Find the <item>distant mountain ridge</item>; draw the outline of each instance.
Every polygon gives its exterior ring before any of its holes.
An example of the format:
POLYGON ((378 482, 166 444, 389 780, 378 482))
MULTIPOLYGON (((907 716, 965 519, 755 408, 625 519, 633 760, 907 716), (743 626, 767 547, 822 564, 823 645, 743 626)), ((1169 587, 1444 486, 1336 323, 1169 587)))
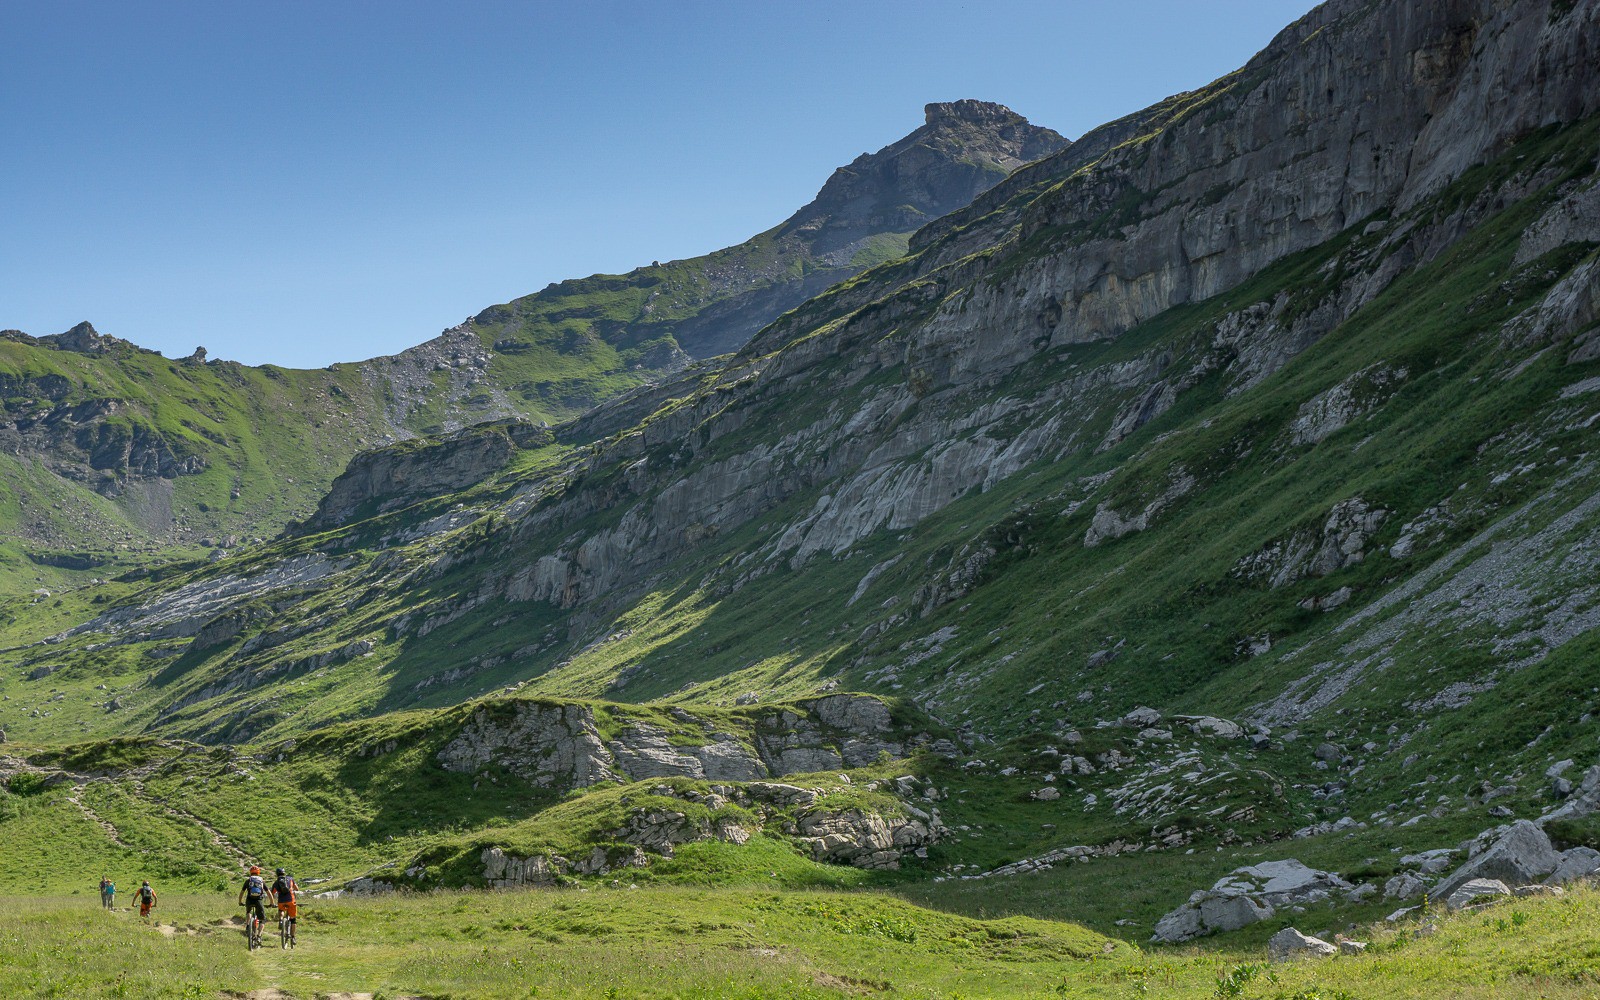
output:
POLYGON ((927 106, 925 124, 900 141, 838 169, 815 199, 783 224, 744 243, 701 257, 564 282, 480 314, 424 343, 394 355, 307 371, 207 359, 205 348, 173 360, 81 323, 64 333, 34 337, 15 330, 0 331, 0 585, 49 585, 204 547, 232 549, 244 539, 269 536, 310 511, 354 454, 418 434, 441 433, 508 417, 556 423, 679 369, 694 358, 732 350, 786 309, 873 264, 903 253, 911 230, 970 201, 1029 158, 1066 147, 1066 140, 994 103, 962 101, 927 106))

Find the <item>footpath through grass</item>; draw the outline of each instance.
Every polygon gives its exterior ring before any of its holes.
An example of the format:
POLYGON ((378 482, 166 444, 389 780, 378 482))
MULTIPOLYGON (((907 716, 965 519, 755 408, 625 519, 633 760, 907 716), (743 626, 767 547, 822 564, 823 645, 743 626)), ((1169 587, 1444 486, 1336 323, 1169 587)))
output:
POLYGON ((1482 912, 1440 918, 1430 932, 1415 924, 1370 929, 1367 955, 1269 967, 1260 943, 1222 937, 1197 947, 1146 950, 1106 939, 1073 924, 1019 918, 978 920, 929 911, 881 894, 641 887, 618 883, 611 888, 504 893, 458 892, 307 902, 299 950, 245 953, 230 897, 172 897, 149 926, 127 911, 107 915, 87 900, 13 900, 0 914, 0 997, 234 997, 258 995, 304 1000, 347 993, 396 998, 807 998, 877 996, 947 1000, 984 997, 1154 997, 1259 1000, 1381 1000, 1385 998, 1584 998, 1600 995, 1600 892, 1580 888, 1561 898, 1510 900, 1482 912))

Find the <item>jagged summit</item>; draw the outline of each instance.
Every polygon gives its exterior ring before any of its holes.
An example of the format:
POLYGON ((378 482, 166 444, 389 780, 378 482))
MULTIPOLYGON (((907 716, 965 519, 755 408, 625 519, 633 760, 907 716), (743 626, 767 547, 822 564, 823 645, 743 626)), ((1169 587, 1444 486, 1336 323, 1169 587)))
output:
POLYGON ((874 153, 862 154, 848 165, 837 168, 812 202, 798 211, 779 231, 806 240, 814 253, 837 260, 860 249, 862 242, 881 232, 912 232, 933 219, 962 208, 1023 164, 1058 152, 1071 144, 1060 133, 1033 124, 1003 105, 971 99, 925 105, 925 126, 874 153))
POLYGON ((63 333, 46 335, 36 337, 19 330, 11 329, 0 331, 0 339, 43 346, 58 350, 71 351, 77 353, 93 353, 101 351, 109 346, 126 342, 114 337, 110 337, 100 334, 89 321, 81 321, 63 333))
POLYGON ((947 121, 964 122, 997 121, 1004 122, 1014 121, 1026 123, 1025 119, 1004 105, 973 99, 963 99, 951 102, 932 102, 924 106, 925 124, 934 125, 947 121))

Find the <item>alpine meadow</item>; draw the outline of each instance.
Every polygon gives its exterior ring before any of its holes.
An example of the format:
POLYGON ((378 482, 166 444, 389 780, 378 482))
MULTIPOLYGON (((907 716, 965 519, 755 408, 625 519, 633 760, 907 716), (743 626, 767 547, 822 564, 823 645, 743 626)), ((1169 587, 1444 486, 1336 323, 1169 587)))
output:
POLYGON ((1070 139, 993 102, 932 102, 920 128, 834 171, 811 203, 747 241, 709 254, 565 281, 487 309, 406 352, 310 370, 163 355, 82 323, 65 332, 0 330, 0 817, 0 996, 158 998, 1221 998, 1303 1000, 1600 996, 1600 0, 1327 0, 1234 72, 1070 139), (247 949, 241 892, 253 865, 297 883, 297 942, 268 906, 263 949, 247 949), (117 884, 103 913, 94 880, 117 884), (145 879, 161 898, 140 914, 145 879))

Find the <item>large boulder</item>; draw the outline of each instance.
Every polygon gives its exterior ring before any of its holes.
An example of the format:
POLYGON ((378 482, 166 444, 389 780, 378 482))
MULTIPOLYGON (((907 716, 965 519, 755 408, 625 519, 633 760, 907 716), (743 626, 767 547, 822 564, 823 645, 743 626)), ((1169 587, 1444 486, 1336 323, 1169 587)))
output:
POLYGON ((1384 899, 1406 900, 1418 897, 1427 892, 1428 884, 1416 874, 1411 872, 1404 872, 1391 878, 1385 883, 1384 892, 1384 899))
POLYGON ((1580 846, 1563 852, 1558 866, 1545 880, 1545 884, 1554 886, 1592 875, 1600 870, 1600 852, 1588 847, 1580 846))
POLYGON ((1456 910, 1498 897, 1511 896, 1511 890, 1503 881, 1478 877, 1463 884, 1444 897, 1446 907, 1451 910, 1456 910))
POLYGON ((1186 903, 1165 915, 1156 925, 1152 940, 1169 943, 1187 940, 1213 932, 1234 930, 1271 917, 1281 908, 1314 904, 1328 900, 1336 892, 1348 892, 1354 887, 1336 874, 1310 868, 1297 860, 1289 859, 1240 868, 1218 880, 1210 889, 1194 892, 1186 903))
POLYGON ((1157 726, 1162 720, 1161 714, 1153 708, 1142 706, 1128 712, 1121 720, 1123 725, 1131 728, 1142 729, 1157 726))
POLYGON ((1269 960, 1273 962, 1284 962, 1310 958, 1328 957, 1338 953, 1338 947, 1317 937, 1306 935, 1292 927, 1283 929, 1272 936, 1268 942, 1268 950, 1269 960))
POLYGON ((1527 820, 1521 820, 1487 832, 1464 846, 1469 854, 1469 860, 1459 867, 1433 890, 1433 897, 1447 899, 1465 884, 1476 879, 1498 880, 1512 886, 1539 882, 1557 870, 1563 857, 1555 850, 1549 838, 1539 826, 1527 820))
POLYGON ((1216 737, 1226 739, 1240 739, 1244 737, 1244 730, 1238 724, 1228 720, 1207 716, 1180 717, 1176 720, 1188 726, 1196 735, 1216 737))

